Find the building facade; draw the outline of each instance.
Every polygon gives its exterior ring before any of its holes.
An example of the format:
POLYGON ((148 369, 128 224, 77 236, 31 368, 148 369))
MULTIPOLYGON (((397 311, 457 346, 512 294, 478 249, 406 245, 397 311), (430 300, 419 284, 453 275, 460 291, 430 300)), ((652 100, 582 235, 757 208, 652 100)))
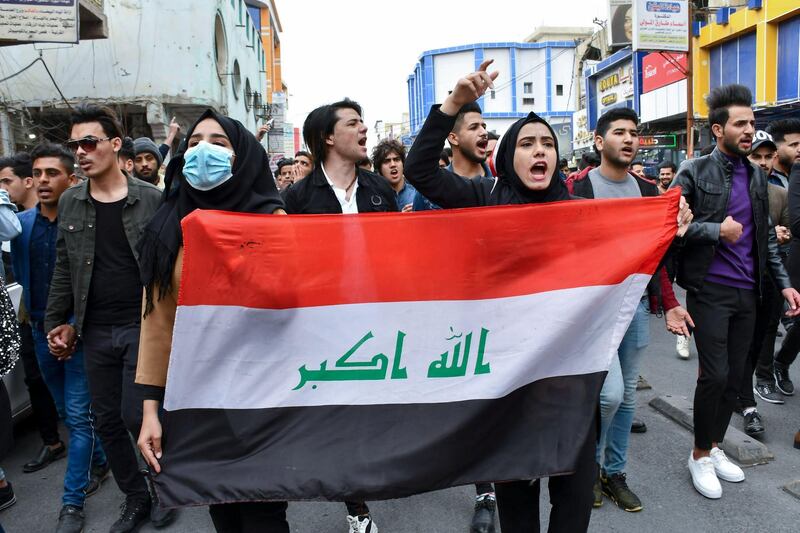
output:
MULTIPOLYGON (((116 109, 129 136, 150 136, 158 142, 166 138, 169 121, 174 116, 186 129, 208 106, 232 117, 254 131, 261 120, 267 87, 265 74, 267 55, 251 12, 242 0, 210 0, 200 10, 193 0, 173 0, 166 3, 153 0, 104 3, 109 38, 41 50, 41 56, 54 77, 52 82, 45 69, 36 66, 5 82, 0 88, 0 115, 7 131, 3 143, 8 151, 24 149, 44 138, 62 143, 67 137, 68 106, 84 101, 107 104, 116 109)), ((3 48, 4 64, 22 68, 39 56, 40 51, 28 44, 3 48)))
POLYGON ((573 78, 576 44, 574 40, 559 41, 475 43, 423 52, 407 82, 408 91, 411 138, 418 133, 432 105, 443 102, 459 78, 475 70, 485 60, 493 58, 494 62, 490 69, 500 73, 493 90, 488 91, 478 102, 489 130, 501 134, 515 121, 532 111, 547 119, 556 131, 561 151, 567 153, 571 151, 572 135, 572 115, 575 109, 576 93, 573 78))
POLYGON ((707 117, 707 109, 704 99, 710 90, 721 85, 739 83, 749 87, 754 95, 757 122, 762 127, 771 119, 800 113, 800 3, 796 0, 748 0, 740 7, 720 7, 706 22, 695 22, 692 54, 695 67, 693 88, 695 114, 701 118, 707 117))

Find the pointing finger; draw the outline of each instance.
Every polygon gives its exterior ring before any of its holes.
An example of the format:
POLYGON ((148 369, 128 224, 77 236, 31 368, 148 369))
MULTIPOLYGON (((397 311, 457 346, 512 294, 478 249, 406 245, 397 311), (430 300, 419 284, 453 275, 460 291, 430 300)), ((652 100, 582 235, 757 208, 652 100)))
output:
POLYGON ((481 64, 478 69, 479 72, 486 72, 490 64, 491 65, 492 64, 494 60, 492 59, 487 59, 489 60, 484 60, 481 64))

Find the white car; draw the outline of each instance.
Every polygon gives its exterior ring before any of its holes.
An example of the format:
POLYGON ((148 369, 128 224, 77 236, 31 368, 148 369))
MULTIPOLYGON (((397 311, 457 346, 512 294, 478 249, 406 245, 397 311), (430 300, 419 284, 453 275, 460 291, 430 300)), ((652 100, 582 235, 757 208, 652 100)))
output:
MULTIPOLYGON (((22 360, 18 360, 12 371, 7 375, 2 378, 8 391, 12 412, 12 416, 15 422, 31 410, 30 399, 27 388, 24 381, 25 377, 22 360)), ((22 286, 17 283, 7 284, 6 288, 14 305, 15 313, 18 313, 22 294, 22 286)))

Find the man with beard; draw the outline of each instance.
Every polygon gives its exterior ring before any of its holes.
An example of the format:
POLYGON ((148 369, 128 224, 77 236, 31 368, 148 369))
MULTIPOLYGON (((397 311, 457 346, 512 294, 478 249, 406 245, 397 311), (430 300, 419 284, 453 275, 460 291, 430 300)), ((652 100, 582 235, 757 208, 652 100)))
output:
POLYGON ((800 162, 800 119, 795 118, 772 121, 766 128, 766 133, 770 134, 777 147, 777 157, 772 172, 769 176, 770 182, 788 189, 788 180, 792 167, 795 162, 800 162))
POLYGON ((755 132, 755 120, 752 108, 752 94, 746 86, 734 84, 714 88, 707 97, 709 124, 717 145, 711 154, 683 162, 671 187, 679 187, 694 212, 694 219, 684 237, 677 273, 677 281, 687 292, 687 306, 696 324, 695 339, 698 351, 699 372, 694 399, 694 445, 687 462, 695 489, 709 499, 719 499, 723 493, 719 478, 729 482, 742 482, 745 478, 742 469, 730 461, 719 447, 725 435, 740 388, 748 351, 753 335, 757 303, 765 290, 760 278, 768 271, 789 307, 788 316, 796 316, 800 311, 800 294, 792 287, 778 252, 775 231, 769 220, 767 178, 762 170, 747 159, 755 132))
MULTIPOLYGON (((491 171, 486 163, 489 143, 489 136, 480 106, 474 101, 463 106, 458 112, 454 126, 447 138, 452 150, 452 156, 450 164, 446 168, 460 176, 472 179, 478 177, 492 177, 491 171)), ((418 193, 414 199, 413 211, 439 209, 439 207, 418 193)))
POLYGON ((417 192, 411 184, 407 182, 404 175, 405 147, 398 140, 389 139, 381 141, 373 150, 372 157, 374 168, 384 177, 395 192, 398 208, 404 212, 412 212, 413 202, 417 192))
MULTIPOLYGON (((649 301, 651 297, 657 300, 660 289, 668 330, 674 333, 690 334, 687 325, 692 325, 691 319, 676 299, 664 270, 660 268, 641 300, 634 316, 618 348, 617 355, 612 361, 600 395, 601 430, 596 455, 599 473, 595 486, 595 508, 602 505, 604 494, 625 511, 636 512, 642 509, 642 502, 627 485, 625 469, 630 435, 636 403, 635 397, 639 366, 644 349, 649 343, 649 301)), ((598 119, 594 135, 595 150, 600 156, 600 165, 579 175, 572 183, 573 194, 585 198, 632 198, 653 197, 659 194, 654 183, 630 171, 639 148, 638 116, 633 110, 626 108, 610 109, 598 119)))
POLYGON ((134 140, 134 149, 135 153, 134 166, 134 176, 139 179, 146 182, 157 186, 161 180, 158 172, 163 162, 163 157, 158 147, 150 138, 145 137, 141 137, 134 140))
POLYGON ((118 160, 120 168, 128 174, 132 173, 134 169, 134 161, 136 156, 133 139, 127 136, 123 138, 121 149, 118 153, 118 160))
POLYGON ((668 189, 677 172, 677 166, 672 161, 664 161, 659 165, 658 186, 660 192, 663 193, 668 189))

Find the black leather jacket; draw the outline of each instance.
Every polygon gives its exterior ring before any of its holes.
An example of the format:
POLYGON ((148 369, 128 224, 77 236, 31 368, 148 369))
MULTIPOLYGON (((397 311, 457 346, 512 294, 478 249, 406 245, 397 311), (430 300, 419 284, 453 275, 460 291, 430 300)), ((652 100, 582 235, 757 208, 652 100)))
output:
MULTIPOLYGON (((693 220, 681 242, 682 248, 678 257, 677 283, 687 291, 697 291, 701 289, 709 267, 716 253, 721 224, 726 217, 731 188, 733 165, 716 147, 710 155, 684 161, 670 187, 680 187, 694 215, 693 220)), ((756 274, 759 295, 763 294, 762 275, 768 269, 780 290, 791 287, 788 275, 780 259, 774 228, 769 220, 767 177, 758 166, 746 161, 750 184, 749 188, 755 228, 756 274)))

